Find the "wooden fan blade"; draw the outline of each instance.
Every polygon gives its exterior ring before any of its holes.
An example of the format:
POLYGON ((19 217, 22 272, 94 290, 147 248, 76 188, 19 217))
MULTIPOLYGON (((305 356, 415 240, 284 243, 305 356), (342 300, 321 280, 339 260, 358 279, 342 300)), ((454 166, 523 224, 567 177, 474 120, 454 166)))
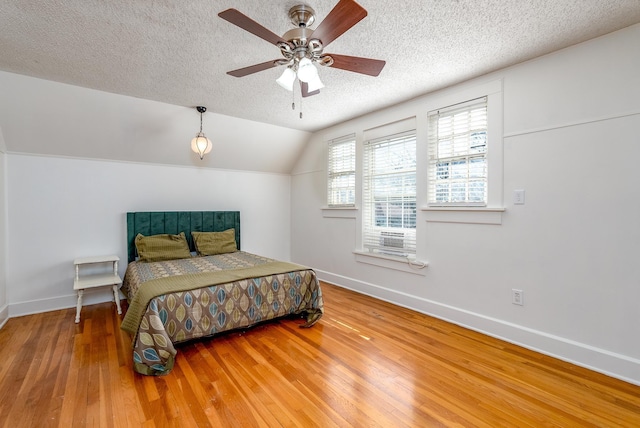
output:
POLYGON ((242 77, 258 72, 262 71, 278 66, 277 60, 272 60, 263 63, 257 64, 228 72, 226 73, 230 75, 236 77, 242 77))
POLYGON ((385 61, 381 60, 334 54, 326 54, 334 59, 331 67, 368 75, 373 76, 378 76, 386 63, 385 61))
POLYGON ((239 27, 273 44, 277 44, 279 42, 285 42, 282 38, 264 27, 260 24, 243 14, 237 10, 232 8, 219 13, 218 16, 239 27))
POLYGON ((312 33, 312 38, 320 40, 324 48, 341 35, 365 17, 367 16, 367 11, 353 0, 340 0, 338 3, 312 33))
POLYGON ((302 97, 307 97, 319 94, 320 92, 320 90, 319 89, 311 92, 308 91, 308 84, 309 83, 300 81, 301 87, 301 91, 302 97))

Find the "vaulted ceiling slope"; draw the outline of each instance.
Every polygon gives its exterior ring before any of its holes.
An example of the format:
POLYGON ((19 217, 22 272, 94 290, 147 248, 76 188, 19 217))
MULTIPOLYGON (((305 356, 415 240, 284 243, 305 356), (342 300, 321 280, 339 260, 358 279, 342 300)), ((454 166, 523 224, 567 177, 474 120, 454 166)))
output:
MULTIPOLYGON (((280 58, 281 54, 275 46, 220 18, 217 13, 233 7, 280 36, 293 27, 288 18, 289 8, 302 2, 294 0, 193 0, 189 1, 71 0, 5 0, 0 3, 0 70, 101 91, 178 106, 183 109, 160 112, 169 116, 177 113, 194 120, 188 134, 196 133, 198 124, 197 112, 185 109, 204 104, 215 117, 216 126, 225 127, 226 118, 237 118, 302 132, 293 136, 277 136, 278 140, 296 139, 293 150, 296 154, 309 133, 468 79, 566 47, 640 22, 640 2, 636 0, 399 0, 393 1, 359 0, 359 4, 367 10, 368 16, 330 44, 329 52, 386 60, 386 65, 378 78, 323 66, 319 71, 326 87, 317 95, 301 100, 299 92, 292 94, 275 83, 282 70, 281 66, 240 78, 229 76, 226 71, 280 58)), ((315 29, 339 0, 305 0, 316 12, 315 29)), ((233 127, 225 131, 228 135, 243 127, 232 121, 233 127)), ((254 133, 264 135, 265 130, 256 125, 254 133)), ((4 134, 8 147, 14 141, 4 134)))

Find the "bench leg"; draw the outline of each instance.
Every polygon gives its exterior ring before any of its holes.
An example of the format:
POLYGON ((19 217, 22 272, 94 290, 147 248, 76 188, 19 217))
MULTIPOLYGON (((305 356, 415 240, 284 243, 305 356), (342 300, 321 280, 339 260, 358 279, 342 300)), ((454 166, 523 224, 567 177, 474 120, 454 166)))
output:
POLYGON ((82 299, 84 290, 80 289, 77 294, 78 294, 77 308, 76 313, 75 323, 79 323, 80 321, 80 315, 82 304, 82 299))
POLYGON ((117 312, 118 314, 122 314, 120 303, 119 295, 118 291, 118 287, 117 285, 113 285, 113 289, 114 297, 117 308, 117 312))

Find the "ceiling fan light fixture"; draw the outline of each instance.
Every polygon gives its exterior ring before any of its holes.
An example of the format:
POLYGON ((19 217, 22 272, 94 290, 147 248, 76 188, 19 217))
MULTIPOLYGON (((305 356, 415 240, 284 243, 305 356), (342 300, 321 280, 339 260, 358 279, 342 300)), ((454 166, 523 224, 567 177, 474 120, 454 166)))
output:
MULTIPOLYGON (((294 27, 281 36, 266 28, 246 15, 233 8, 222 11, 218 16, 236 26, 278 47, 283 59, 273 60, 227 72, 230 76, 241 77, 286 64, 294 71, 306 90, 307 83, 316 77, 318 71, 314 63, 347 71, 373 76, 378 76, 385 65, 385 61, 367 58, 324 53, 324 49, 331 43, 367 16, 367 11, 354 0, 339 0, 336 4, 315 29, 308 28, 315 20, 315 11, 305 4, 294 5, 289 11, 289 17, 294 27)), ((305 96, 319 94, 318 90, 311 93, 305 92, 305 96)), ((288 81, 285 87, 290 91, 288 81)))
POLYGON ((200 114, 200 131, 196 135, 191 141, 191 150, 198 154, 201 160, 202 160, 205 154, 211 152, 212 148, 212 143, 205 135, 202 131, 202 114, 206 111, 206 107, 200 106, 195 107, 200 114))
POLYGON ((289 91, 293 91, 293 85, 295 81, 296 77, 296 73, 290 67, 286 67, 282 74, 276 81, 280 86, 289 91))
POLYGON ((310 59, 305 57, 300 60, 298 66, 298 70, 297 75, 298 79, 304 82, 309 82, 315 78, 318 78, 318 72, 316 67, 315 67, 310 59))

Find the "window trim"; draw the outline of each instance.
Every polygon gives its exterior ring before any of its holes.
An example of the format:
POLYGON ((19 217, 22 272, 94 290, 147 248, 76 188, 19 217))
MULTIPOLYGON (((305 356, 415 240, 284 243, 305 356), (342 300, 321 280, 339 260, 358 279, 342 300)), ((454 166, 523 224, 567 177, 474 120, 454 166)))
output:
POLYGON ((322 212, 322 216, 325 218, 351 218, 355 219, 357 217, 358 207, 331 207, 325 206, 321 208, 322 212))
MULTIPOLYGON (((419 174, 424 181, 425 191, 420 198, 424 204, 419 210, 425 214, 427 221, 480 224, 501 224, 502 214, 505 210, 503 198, 504 192, 504 166, 503 159, 504 155, 503 128, 503 83, 502 78, 484 83, 470 85, 456 92, 444 91, 427 100, 424 106, 424 120, 428 123, 427 117, 428 113, 442 108, 446 106, 451 106, 487 96, 488 120, 487 131, 490 136, 491 146, 487 154, 488 169, 487 176, 488 193, 486 206, 464 206, 458 205, 434 206, 428 205, 429 172, 419 174)), ((428 166, 428 153, 425 153, 425 157, 417 162, 425 162, 424 167, 428 166)))
POLYGON ((404 272, 417 275, 426 276, 429 263, 406 257, 402 258, 369 252, 366 250, 354 250, 353 252, 356 262, 404 272))
POLYGON ((477 207, 471 206, 467 207, 455 206, 428 206, 420 208, 425 214, 425 218, 427 222, 433 222, 479 224, 498 225, 502 224, 502 215, 506 208, 497 208, 477 207))

